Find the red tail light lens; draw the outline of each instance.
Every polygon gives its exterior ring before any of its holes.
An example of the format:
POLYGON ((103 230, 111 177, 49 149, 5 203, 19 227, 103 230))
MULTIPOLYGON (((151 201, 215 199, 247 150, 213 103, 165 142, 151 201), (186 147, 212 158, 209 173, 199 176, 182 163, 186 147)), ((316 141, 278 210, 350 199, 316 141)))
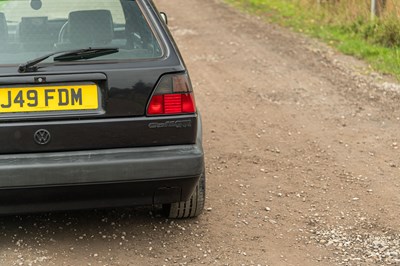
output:
POLYGON ((157 114, 162 114, 164 109, 164 102, 163 95, 154 95, 152 98, 148 107, 147 113, 152 115, 157 114))
POLYGON ((147 115, 156 115, 179 114, 193 113, 196 111, 195 102, 193 94, 191 85, 187 74, 181 74, 177 75, 168 75, 163 77, 158 84, 153 95, 150 100, 147 110, 147 115))
POLYGON ((164 97, 164 113, 168 114, 173 113, 178 113, 182 112, 182 99, 181 94, 165 94, 164 97))
POLYGON ((193 93, 189 93, 187 94, 181 94, 182 100, 182 111, 185 113, 194 113, 195 111, 195 102, 193 93))

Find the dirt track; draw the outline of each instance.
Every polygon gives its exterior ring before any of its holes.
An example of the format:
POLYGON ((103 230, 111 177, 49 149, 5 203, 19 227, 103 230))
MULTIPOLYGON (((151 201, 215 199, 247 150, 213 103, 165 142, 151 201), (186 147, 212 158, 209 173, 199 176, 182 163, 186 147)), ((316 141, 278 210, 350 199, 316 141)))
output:
POLYGON ((374 264, 381 262, 400 263, 399 222, 400 192, 400 159, 399 154, 400 100, 398 87, 376 74, 363 75, 369 70, 363 63, 333 52, 319 43, 235 11, 220 2, 212 0, 157 0, 160 10, 168 13, 171 30, 190 69, 198 105, 203 114, 207 172, 207 211, 198 219, 183 221, 171 221, 150 213, 146 208, 90 211, 5 217, 0 221, 0 264, 75 265, 172 265, 176 264, 249 265, 299 265, 374 264))

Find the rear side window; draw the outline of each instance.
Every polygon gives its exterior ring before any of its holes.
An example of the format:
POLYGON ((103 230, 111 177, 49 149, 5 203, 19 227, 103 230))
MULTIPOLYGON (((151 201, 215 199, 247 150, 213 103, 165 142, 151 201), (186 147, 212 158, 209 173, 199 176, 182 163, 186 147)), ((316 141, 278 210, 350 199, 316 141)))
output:
POLYGON ((140 8, 135 0, 8 0, 2 0, 0 4, 0 64, 19 64, 33 58, 57 51, 65 51, 75 49, 111 47, 119 48, 119 52, 91 59, 90 60, 142 59, 157 58, 162 56, 161 46, 140 8))

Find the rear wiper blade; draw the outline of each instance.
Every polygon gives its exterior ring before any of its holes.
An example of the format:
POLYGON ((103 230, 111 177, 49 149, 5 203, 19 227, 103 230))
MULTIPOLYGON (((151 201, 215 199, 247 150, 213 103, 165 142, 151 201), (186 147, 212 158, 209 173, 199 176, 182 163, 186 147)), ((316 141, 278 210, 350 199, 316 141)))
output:
POLYGON ((26 63, 19 65, 18 70, 21 73, 37 71, 38 67, 36 65, 41 62, 54 55, 62 54, 54 58, 54 61, 70 61, 82 59, 88 59, 119 52, 119 48, 92 48, 87 48, 68 51, 60 51, 51 53, 26 62, 26 63))
POLYGON ((119 48, 90 48, 86 49, 75 51, 68 52, 55 57, 54 56, 54 61, 71 61, 83 59, 89 59, 119 52, 119 48))

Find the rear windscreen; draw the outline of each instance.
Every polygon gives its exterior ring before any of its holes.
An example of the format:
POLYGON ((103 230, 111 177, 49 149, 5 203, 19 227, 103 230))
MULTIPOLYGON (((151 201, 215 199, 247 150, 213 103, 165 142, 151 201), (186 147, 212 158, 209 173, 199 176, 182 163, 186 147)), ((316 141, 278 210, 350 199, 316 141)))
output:
MULTIPOLYGON (((0 64, 18 64, 37 57, 54 52, 89 48, 118 48, 118 52, 87 60, 145 59, 152 58, 158 58, 162 56, 162 50, 159 42, 136 1, 132 0, 12 0, 8 1, 0 1, 0 64)), ((51 57, 45 62, 53 62, 51 57)))

